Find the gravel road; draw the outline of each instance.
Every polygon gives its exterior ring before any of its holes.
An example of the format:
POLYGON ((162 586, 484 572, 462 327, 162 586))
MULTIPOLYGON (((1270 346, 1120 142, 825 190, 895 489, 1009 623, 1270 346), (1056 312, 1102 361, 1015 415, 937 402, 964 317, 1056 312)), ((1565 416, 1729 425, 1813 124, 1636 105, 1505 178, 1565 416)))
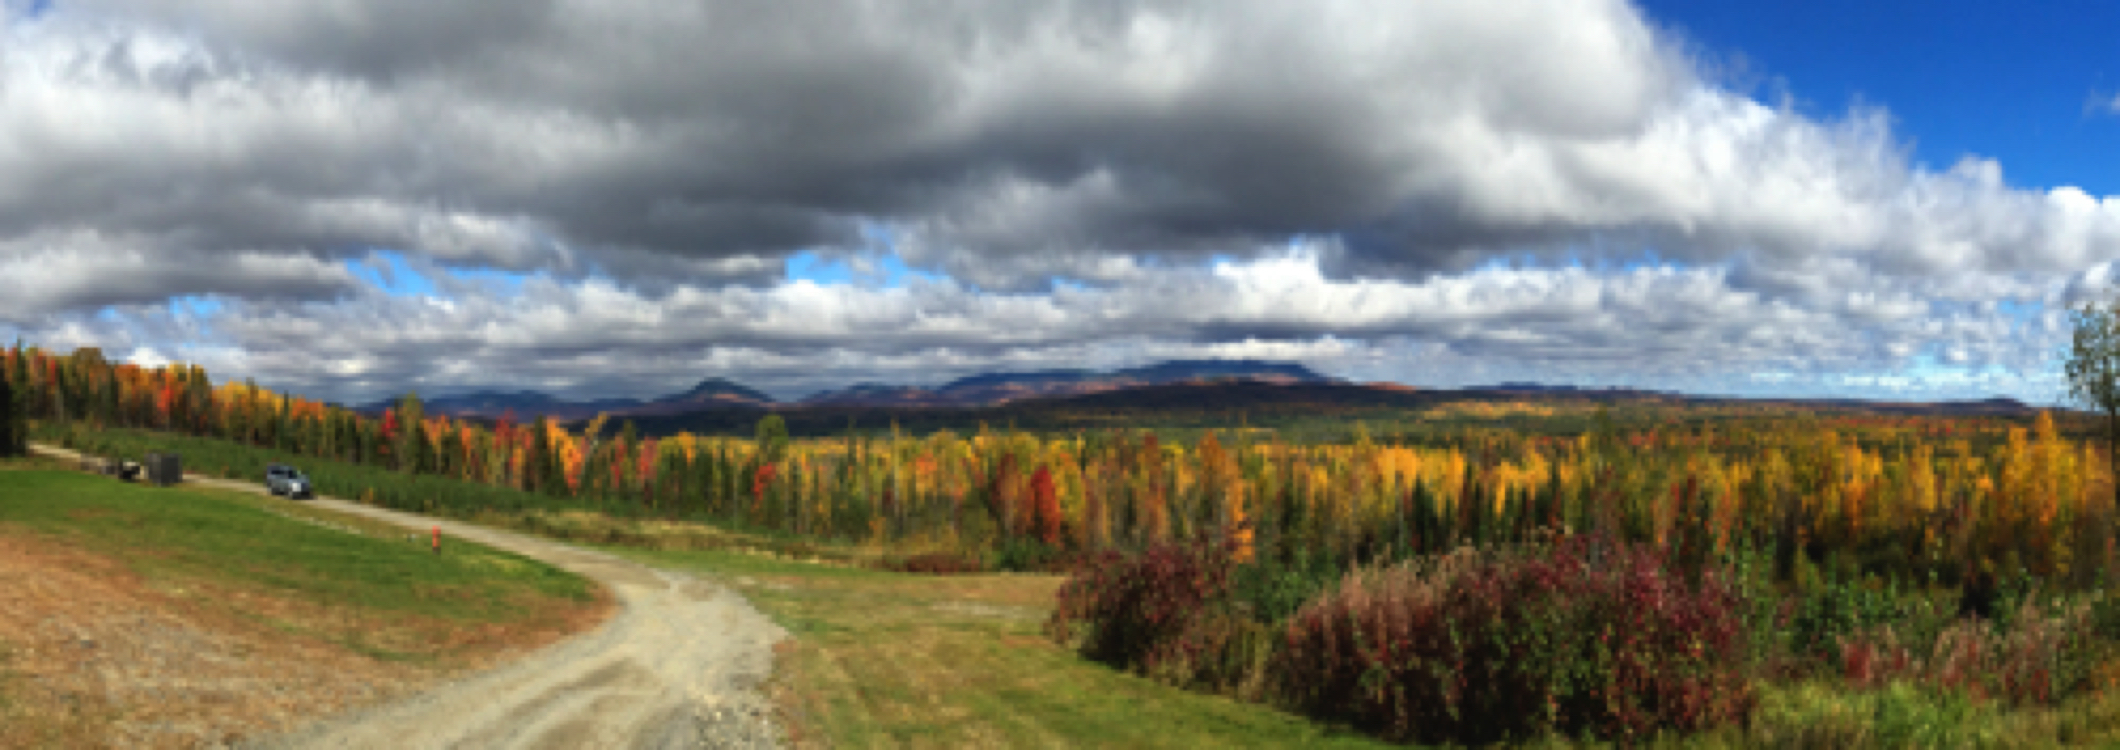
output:
MULTIPOLYGON (((460 538, 534 558, 597 581, 612 589, 620 609, 598 630, 562 642, 512 664, 477 673, 409 698, 321 721, 287 735, 248 743, 259 748, 758 748, 779 746, 780 736, 759 686, 771 672, 772 646, 787 634, 731 589, 691 576, 654 569, 592 550, 479 526, 322 497, 307 503, 428 533, 439 526, 445 545, 460 538)), ((264 493, 263 485, 188 475, 185 483, 264 493)), ((39 452, 76 459, 72 451, 36 445, 39 452)))

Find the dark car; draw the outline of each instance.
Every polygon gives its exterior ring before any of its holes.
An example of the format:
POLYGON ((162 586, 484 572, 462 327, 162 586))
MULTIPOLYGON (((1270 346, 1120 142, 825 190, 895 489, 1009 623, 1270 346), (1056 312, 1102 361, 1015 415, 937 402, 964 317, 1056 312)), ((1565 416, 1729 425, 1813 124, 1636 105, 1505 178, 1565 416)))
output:
POLYGON ((307 477, 294 467, 275 463, 267 466, 265 484, 271 494, 297 499, 314 497, 313 485, 307 477))

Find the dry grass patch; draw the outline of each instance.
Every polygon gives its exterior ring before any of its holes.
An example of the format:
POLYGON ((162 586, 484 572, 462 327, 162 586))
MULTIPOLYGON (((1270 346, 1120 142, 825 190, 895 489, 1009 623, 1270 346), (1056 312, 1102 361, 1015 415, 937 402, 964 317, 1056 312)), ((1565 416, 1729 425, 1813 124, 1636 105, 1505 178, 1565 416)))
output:
POLYGON ((210 585, 152 585, 119 561, 32 537, 0 533, 0 592, 0 640, 9 644, 6 720, 0 722, 0 744, 24 747, 60 745, 158 747, 192 746, 288 727, 293 722, 386 698, 445 674, 446 668, 375 659, 311 633, 285 631, 241 612, 279 610, 285 601, 210 585))
MULTIPOLYGON (((283 731, 315 718, 384 700, 554 642, 604 621, 615 605, 599 588, 511 556, 461 543, 439 558, 414 547, 256 513, 266 499, 209 491, 147 489, 75 474, 0 473, 0 592, 0 747, 188 747, 283 731)), ((19 469, 15 462, 0 461, 0 472, 19 469)))

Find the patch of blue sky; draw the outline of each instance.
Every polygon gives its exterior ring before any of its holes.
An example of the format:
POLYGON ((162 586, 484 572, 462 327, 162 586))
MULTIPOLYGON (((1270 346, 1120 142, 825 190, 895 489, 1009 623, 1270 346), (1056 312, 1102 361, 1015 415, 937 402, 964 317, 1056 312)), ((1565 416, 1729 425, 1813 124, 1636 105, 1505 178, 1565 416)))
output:
POLYGON ((1997 311, 2013 321, 2013 327, 2022 328, 2032 323, 2034 319, 2046 312, 2047 308, 2045 302, 2036 300, 2027 302, 2010 299, 2004 299, 1997 302, 1997 311))
POLYGON ((854 251, 811 249, 798 252, 784 260, 783 278, 789 282, 807 281, 819 285, 860 285, 887 288, 900 288, 915 282, 941 282, 950 280, 948 275, 929 269, 915 267, 902 260, 903 230, 887 222, 874 220, 860 220, 857 231, 861 238, 861 247, 854 251))
POLYGON ((1527 251, 1494 255, 1480 265, 1480 269, 1532 269, 1543 268, 1588 270, 1602 274, 1627 274, 1645 270, 1665 270, 1678 271, 1694 268, 1700 265, 1665 257, 1653 247, 1632 248, 1602 241, 1592 241, 1586 244, 1569 246, 1554 252, 1537 252, 1527 251))
POLYGON ((347 260, 343 263, 349 273, 371 286, 391 296, 446 298, 448 282, 457 282, 509 293, 519 291, 522 285, 533 274, 490 268, 456 268, 415 261, 399 250, 372 249, 367 257, 347 260))
POLYGON ((1989 381, 2013 375, 2000 365, 1990 363, 1983 367, 1966 367, 1943 364, 1928 352, 1914 355, 1911 363, 1903 369, 1904 375, 1927 385, 1967 384, 1989 381))
POLYGON ((885 288, 900 288, 916 282, 941 282, 947 280, 947 275, 907 265, 896 253, 871 251, 853 255, 830 255, 814 250, 806 250, 787 257, 784 267, 784 278, 790 282, 806 281, 820 285, 864 285, 885 288))
POLYGON ((387 294, 400 297, 431 296, 437 292, 434 282, 413 267, 404 254, 396 251, 378 249, 373 251, 364 259, 349 259, 344 263, 349 273, 387 294))
POLYGON ((444 274, 457 281, 476 284, 511 293, 519 291, 524 283, 533 274, 489 268, 474 268, 462 269, 445 267, 439 270, 444 274))
POLYGON ((167 304, 170 312, 173 316, 183 318, 203 319, 218 314, 226 308, 225 302, 217 296, 209 295, 185 295, 171 298, 167 304))
POLYGON ((790 256, 785 260, 785 278, 790 281, 808 281, 821 285, 850 284, 853 280, 852 266, 842 258, 829 258, 813 250, 805 250, 790 256))
POLYGON ((210 336, 215 333, 211 322, 227 309, 226 301, 216 295, 184 295, 172 298, 166 304, 171 318, 182 323, 195 326, 199 334, 210 336))

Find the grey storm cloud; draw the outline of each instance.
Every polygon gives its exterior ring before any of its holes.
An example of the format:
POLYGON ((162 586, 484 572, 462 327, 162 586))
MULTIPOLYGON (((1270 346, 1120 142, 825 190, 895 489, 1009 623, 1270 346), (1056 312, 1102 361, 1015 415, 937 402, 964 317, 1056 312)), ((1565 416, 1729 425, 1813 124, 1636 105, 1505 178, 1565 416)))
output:
POLYGON ((2120 250, 2120 199, 2006 184, 1999 163, 1973 156, 1940 171, 1912 163, 1881 110, 1822 120, 1758 102, 1722 83, 1625 1, 1155 0, 1140 2, 513 0, 498 3, 388 0, 60 0, 33 16, 21 1, 0 6, 0 322, 44 340, 166 352, 171 339, 228 368, 334 392, 362 393, 394 383, 481 384, 502 372, 531 384, 572 388, 627 364, 618 387, 650 392, 706 370, 766 378, 776 394, 858 378, 1179 356, 1278 356, 1441 381, 1509 372, 1612 379, 1633 365, 1678 377, 1713 371, 1803 376, 1891 367, 1923 352, 1953 366, 2033 369, 2056 324, 1994 328, 1983 300, 2073 302, 2095 294, 2120 250), (782 261, 800 251, 857 264, 884 253, 944 276, 893 290, 786 282, 782 261), (385 295, 344 268, 380 249, 401 250, 444 289, 436 299, 385 295), (498 269, 528 276, 518 291, 458 285, 445 269, 498 269), (192 294, 223 301, 218 313, 178 313, 165 303, 192 294), (1683 269, 1614 270, 1650 251, 1683 269))
POLYGON ((2079 194, 2013 192, 1985 165, 1932 174, 1907 165, 1878 118, 1858 113, 1842 123, 1817 123, 1719 89, 1624 2, 1141 2, 981 3, 550 1, 481 3, 76 0, 9 30, 7 114, 0 123, 10 173, 52 176, 0 205, 0 232, 93 220, 193 248, 275 249, 324 254, 374 246, 403 247, 474 265, 604 269, 654 280, 665 268, 575 256, 630 251, 698 258, 773 257, 804 249, 859 249, 864 221, 898 227, 910 258, 1003 287, 1091 269, 1105 256, 1241 254, 1300 235, 1343 237, 1340 273, 1387 276, 1462 270, 1495 253, 1640 254, 1709 261, 1745 254, 1852 253, 1896 272, 2076 263, 2120 244, 2120 208, 2079 194))

